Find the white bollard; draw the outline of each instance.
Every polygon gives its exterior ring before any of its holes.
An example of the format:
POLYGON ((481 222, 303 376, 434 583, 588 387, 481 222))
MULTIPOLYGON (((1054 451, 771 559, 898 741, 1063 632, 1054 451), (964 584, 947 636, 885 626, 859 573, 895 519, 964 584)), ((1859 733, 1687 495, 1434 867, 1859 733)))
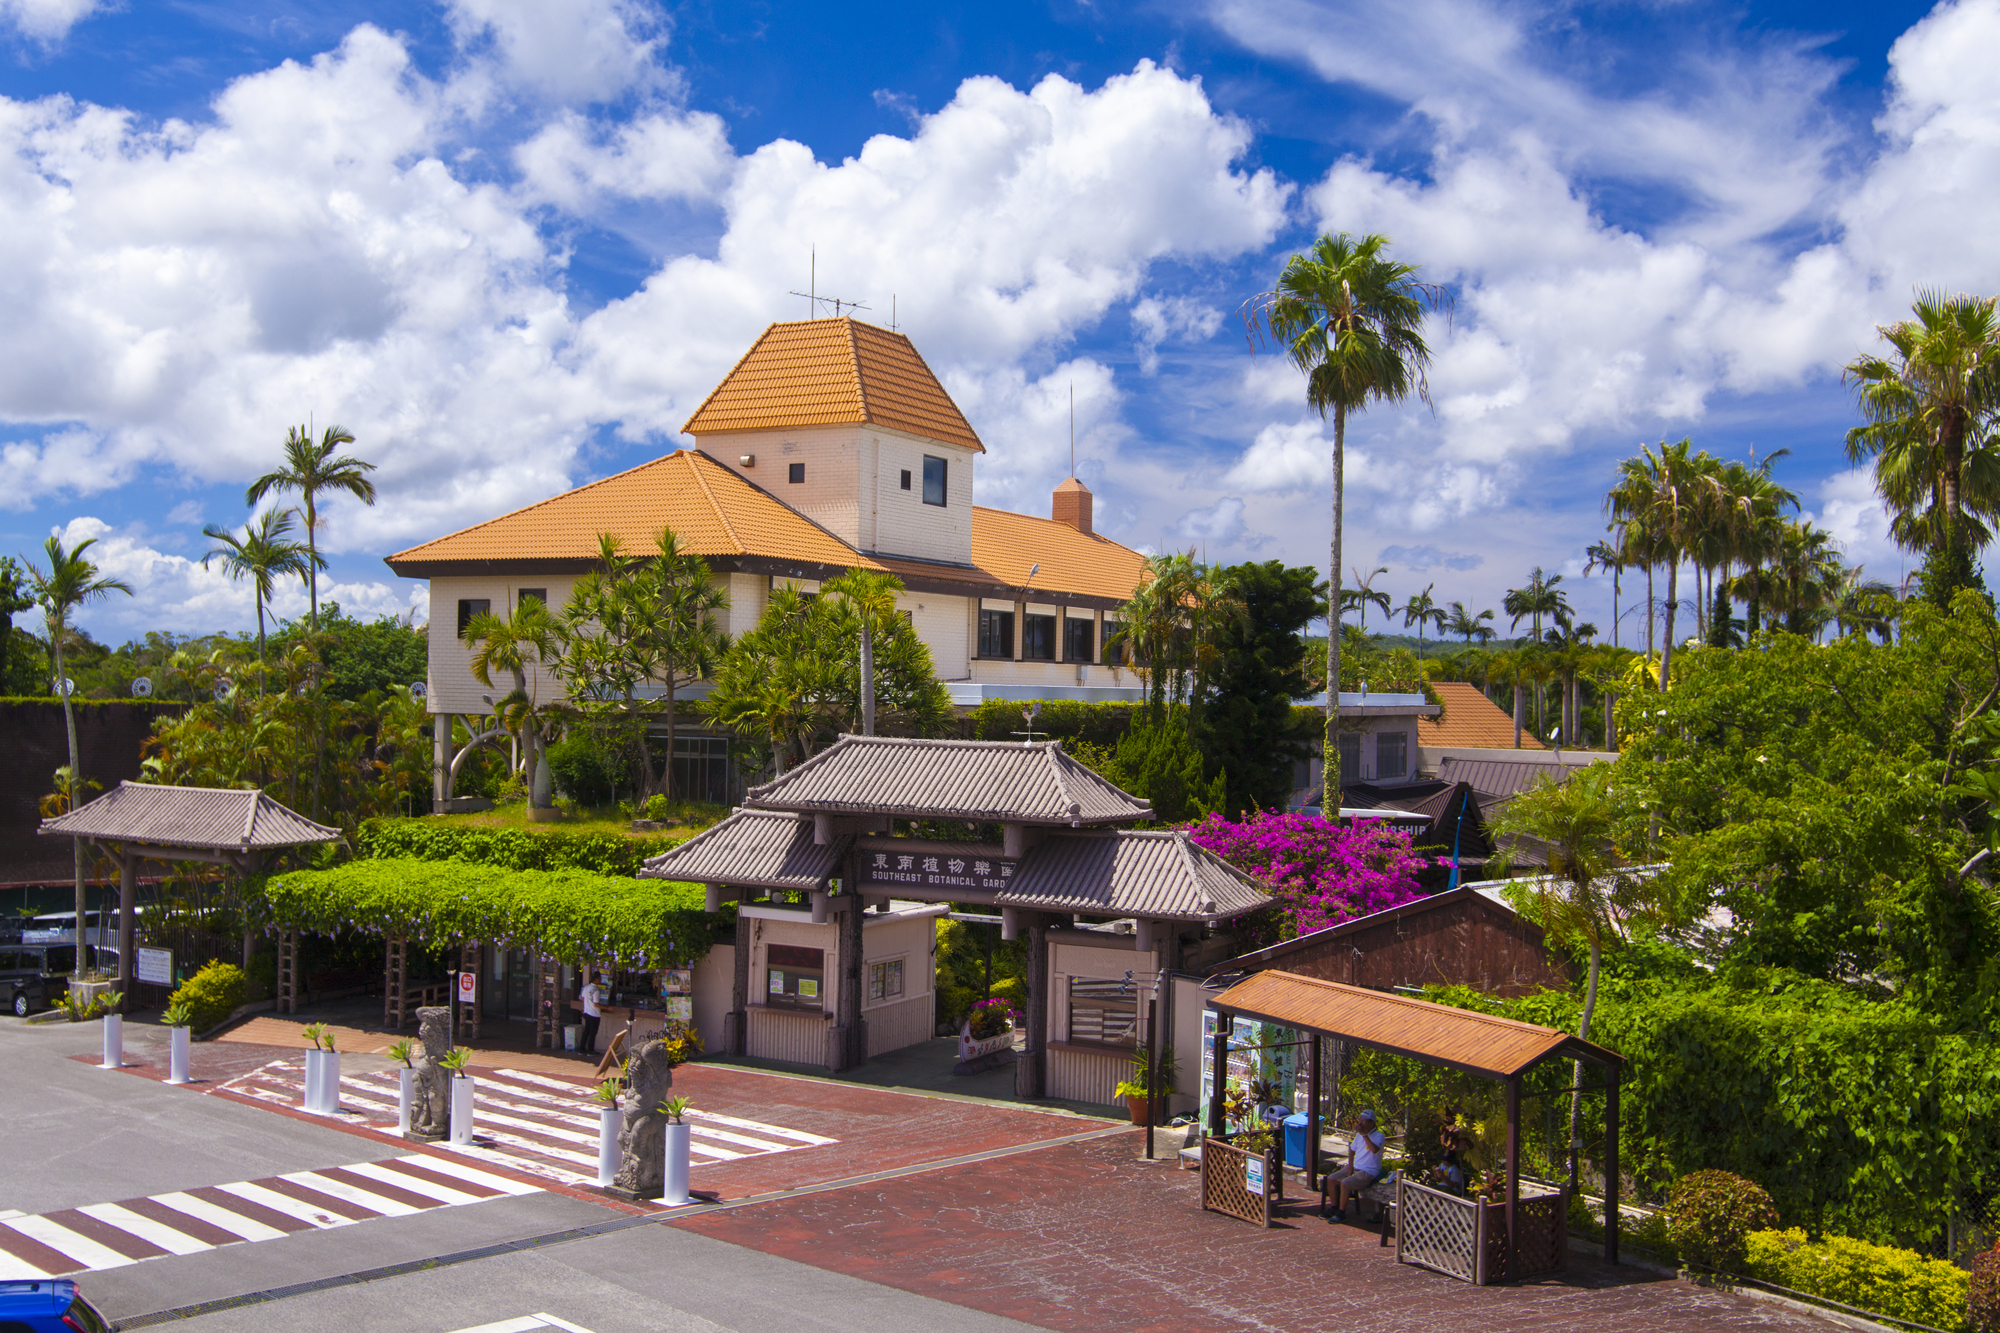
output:
POLYGON ((665 1126, 665 1155, 662 1203, 668 1206, 684 1205, 690 1201, 688 1189, 689 1183, 691 1136, 691 1126, 684 1123, 670 1123, 665 1126))
POLYGON ((190 1080, 189 1068, 191 1045, 191 1033, 187 1027, 178 1026, 170 1028, 169 1067, 169 1084, 187 1084, 190 1080))
POLYGON ((340 1054, 336 1051, 326 1051, 322 1062, 321 1073, 321 1098, 320 1113, 330 1115, 337 1114, 340 1106, 340 1054))
POLYGON ((122 1015, 111 1013, 102 1018, 102 1069, 117 1069, 123 1066, 122 1045, 122 1015))
POLYGON ((414 1069, 406 1066, 398 1071, 399 1077, 398 1112, 398 1134, 406 1136, 410 1133, 415 1080, 416 1076, 414 1069))
POLYGON ((470 1145, 474 1129, 474 1094, 475 1080, 471 1076, 459 1075, 452 1079, 450 1114, 450 1141, 455 1144, 470 1145))
POLYGON ((305 1051, 302 1096, 302 1108, 309 1113, 319 1114, 321 1101, 321 1082, 324 1052, 316 1046, 305 1051))
POLYGON ((597 1185, 608 1186, 615 1180, 619 1161, 618 1137, 622 1114, 615 1105, 601 1106, 598 1152, 597 1185))

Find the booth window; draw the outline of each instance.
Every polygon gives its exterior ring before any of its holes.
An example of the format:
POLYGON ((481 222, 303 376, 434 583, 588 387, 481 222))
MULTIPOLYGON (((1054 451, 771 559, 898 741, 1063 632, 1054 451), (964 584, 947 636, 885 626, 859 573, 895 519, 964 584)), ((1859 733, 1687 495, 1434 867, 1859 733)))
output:
POLYGON ((457 633, 462 638, 474 617, 489 614, 491 609, 490 599, 459 599, 457 603, 457 633))
POLYGON ((895 959, 869 964, 869 999, 877 1001, 896 998, 903 994, 903 960, 895 959))
POLYGON ((1137 1013, 1136 994, 1121 980, 1098 980, 1071 977, 1069 985, 1068 1041, 1085 1044, 1130 1047, 1137 1043, 1137 1013))
POLYGON ((1066 617, 1064 623, 1064 659, 1069 662, 1088 663, 1094 661, 1094 625, 1092 620, 1074 617, 1066 617))
POLYGON ((978 656, 987 659, 1013 659, 1013 612, 981 609, 979 616, 979 637, 978 656))
POLYGON ((1126 643, 1119 636, 1122 628, 1118 622, 1106 618, 1103 625, 1104 648, 1103 653, 1103 664, 1110 666, 1123 666, 1127 656, 1126 643))
POLYGON ((1056 661, 1056 620, 1054 616, 1029 614, 1024 619, 1023 657, 1030 660, 1056 661))
POLYGON ((1408 733, 1400 730, 1376 733, 1376 779, 1404 778, 1408 771, 1408 733))
POLYGON ((1337 736, 1337 743, 1340 759, 1340 780, 1343 786, 1359 783, 1361 775, 1361 736, 1357 733, 1342 733, 1337 736))
POLYGON ((912 489, 912 474, 910 469, 900 469, 900 489, 904 491, 908 491, 912 489))
POLYGON ((922 461, 923 471, 923 487, 922 500, 924 504, 942 507, 947 503, 946 493, 947 460, 940 457, 924 456, 922 461))
POLYGON ((547 588, 522 588, 517 591, 517 605, 526 606, 531 600, 546 606, 547 602, 547 588))
POLYGON ((770 945, 767 952, 767 981, 765 1003, 770 1007, 818 1011, 823 1009, 823 973, 824 951, 796 946, 770 945))

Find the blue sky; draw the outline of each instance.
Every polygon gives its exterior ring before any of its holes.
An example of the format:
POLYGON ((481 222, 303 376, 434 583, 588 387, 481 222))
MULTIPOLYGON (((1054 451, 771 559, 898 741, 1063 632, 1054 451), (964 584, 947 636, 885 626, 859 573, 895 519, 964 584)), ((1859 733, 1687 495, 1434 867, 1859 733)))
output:
POLYGON ((1101 528, 1137 546, 1196 548, 1212 558, 1326 562, 1326 437, 1290 369, 1247 346, 1237 309, 1321 230, 1380 231, 1456 296, 1452 319, 1433 328, 1435 407, 1377 408, 1350 431, 1349 565, 1390 567, 1377 586, 1491 607, 1536 564, 1569 571, 1577 603, 1609 629, 1609 586, 1579 574, 1613 464, 1645 441, 1685 435, 1726 456, 1791 448, 1778 472, 1872 574, 1901 570, 1868 485, 1839 453, 1851 410, 1837 373, 1923 285, 2000 292, 2000 245, 1981 227, 2000 189, 2000 2, 1861 7, 1214 0, 1207 4, 805 6, 592 0, 104 5, 91 0, 0 0, 0 273, 14 317, 0 333, 0 550, 31 551, 51 529, 98 536, 105 564, 142 590, 85 618, 101 638, 248 625, 248 596, 199 565, 202 523, 243 521, 242 491, 297 419, 345 423, 380 469, 378 507, 336 506, 330 522, 333 596, 367 612, 409 608, 420 590, 387 574, 382 555, 677 447, 680 421, 768 320, 795 317, 815 246, 820 288, 896 313, 988 442, 978 481, 981 502, 1039 511, 1068 466, 1068 391, 1078 395, 1079 471, 1097 492, 1101 528))

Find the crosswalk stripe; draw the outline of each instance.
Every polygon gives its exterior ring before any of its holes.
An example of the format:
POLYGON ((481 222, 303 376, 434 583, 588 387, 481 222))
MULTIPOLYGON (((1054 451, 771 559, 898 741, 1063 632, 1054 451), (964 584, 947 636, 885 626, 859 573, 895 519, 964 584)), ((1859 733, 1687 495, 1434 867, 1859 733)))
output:
POLYGON ((44 1217, 30 1216, 11 1220, 0 1225, 9 1228, 74 1260, 73 1268, 105 1269, 127 1265, 135 1260, 44 1217))
POLYGON ((477 1202, 480 1196, 460 1191, 420 1178, 409 1172, 395 1170, 376 1163, 356 1163, 345 1169, 350 1173, 379 1181, 383 1184, 427 1197, 439 1204, 456 1205, 477 1202))
POLYGON ((27 1267, 33 1277, 49 1277, 76 1270, 76 1262, 60 1251, 12 1228, 12 1222, 20 1219, 8 1219, 8 1223, 0 1226, 0 1253, 8 1257, 14 1265, 27 1267))
POLYGON ((78 1209, 67 1209, 41 1215, 44 1221, 59 1225, 132 1261, 162 1257, 172 1251, 126 1230, 105 1222, 78 1209))
POLYGON ((215 1187, 223 1192, 236 1196, 319 1229, 329 1229, 349 1224, 353 1220, 251 1182, 242 1182, 215 1187))
POLYGON ((422 1210, 378 1194, 372 1193, 317 1171, 289 1173, 278 1178, 348 1203, 381 1216, 410 1216, 422 1210))
POLYGON ((837 1144, 837 1139, 769 1124, 720 1114, 691 1107, 686 1116, 698 1125, 706 1122, 797 1141, 806 1146, 827 1146, 837 1144))
POLYGON ((438 1145, 458 1157, 467 1157, 496 1166, 536 1175, 559 1184, 572 1186, 591 1185, 595 1183, 595 1163, 591 1162, 592 1172, 589 1176, 560 1166, 542 1156, 527 1157, 475 1143, 462 1145, 448 1143, 438 1145))
MULTIPOLYGON (((588 1154, 521 1137, 478 1123, 475 1128, 475 1135, 492 1143, 522 1150, 542 1157, 595 1167, 597 1159, 594 1151, 588 1154)), ((452 1151, 460 1149, 463 1145, 446 1143, 441 1145, 452 1151)))
POLYGON ((152 1201, 188 1215, 193 1218, 232 1233, 244 1241, 258 1241, 278 1238, 291 1233, 256 1220, 210 1200, 181 1192, 173 1192, 151 1197, 152 1201))
POLYGON ((35 1266, 4 1251, 0 1251, 0 1280, 39 1280, 47 1278, 50 1274, 35 1266))
POLYGON ((501 1192, 508 1195, 524 1195, 542 1192, 539 1186, 528 1185, 489 1173, 463 1163, 446 1158, 420 1154, 402 1157, 398 1160, 437 1170, 501 1192))
POLYGON ((96 1204, 80 1207, 76 1211, 149 1241, 172 1254, 190 1254, 213 1249, 214 1245, 152 1218, 146 1217, 120 1204, 96 1204))
POLYGON ((426 1188, 457 1191, 471 1197, 473 1201, 495 1197, 504 1197, 500 1191, 489 1186, 448 1175, 429 1166, 427 1158, 421 1163, 415 1158, 383 1159, 366 1165, 377 1169, 421 1182, 426 1188))

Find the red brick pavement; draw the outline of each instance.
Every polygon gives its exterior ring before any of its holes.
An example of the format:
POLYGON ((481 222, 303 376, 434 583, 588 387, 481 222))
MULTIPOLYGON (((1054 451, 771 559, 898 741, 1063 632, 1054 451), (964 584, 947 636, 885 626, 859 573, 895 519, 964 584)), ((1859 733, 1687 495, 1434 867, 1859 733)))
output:
POLYGON ((1477 1288, 1397 1262, 1371 1231, 1300 1215, 1269 1231, 1198 1209, 1196 1174, 1136 1160, 1136 1132, 818 1194, 677 1219, 669 1224, 830 1270, 1057 1330, 1205 1333, 1210 1330, 1340 1330, 1347 1333, 1503 1333, 1576 1328, 1591 1333, 1829 1328, 1817 1318, 1574 1255, 1567 1273, 1517 1286, 1477 1288))

